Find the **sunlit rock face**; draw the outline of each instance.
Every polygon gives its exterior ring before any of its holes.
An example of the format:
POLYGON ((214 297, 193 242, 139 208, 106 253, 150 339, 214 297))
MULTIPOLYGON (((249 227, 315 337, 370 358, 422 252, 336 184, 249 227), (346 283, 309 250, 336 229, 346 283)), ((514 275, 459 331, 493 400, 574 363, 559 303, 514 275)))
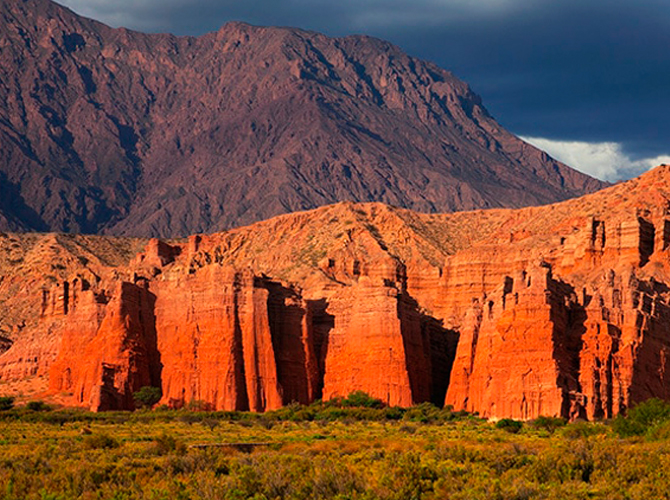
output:
POLYGON ((134 408, 132 394, 145 385, 162 387, 163 403, 177 408, 195 401, 214 409, 265 411, 295 402, 306 403, 343 396, 360 389, 390 405, 408 406, 425 400, 479 413, 482 417, 530 419, 542 415, 595 419, 615 416, 637 402, 650 397, 670 398, 668 379, 670 278, 670 167, 661 166, 641 177, 588 196, 545 207, 427 215, 379 204, 343 203, 279 217, 230 231, 169 241, 45 234, 0 234, 2 352, 0 356, 0 379, 8 389, 31 379, 50 397, 97 410, 134 408))

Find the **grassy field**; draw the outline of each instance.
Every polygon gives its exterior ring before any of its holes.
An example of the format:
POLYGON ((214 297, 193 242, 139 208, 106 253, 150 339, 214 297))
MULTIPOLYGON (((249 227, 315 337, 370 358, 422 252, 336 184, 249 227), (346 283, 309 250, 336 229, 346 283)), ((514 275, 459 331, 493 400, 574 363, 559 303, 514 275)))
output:
POLYGON ((216 413, 182 410, 95 414, 83 412, 20 408, 0 412, 0 499, 297 499, 595 499, 658 499, 670 497, 670 409, 657 401, 656 406, 611 423, 571 423, 549 418, 522 424, 506 421, 497 424, 425 405, 415 409, 336 408, 331 406, 291 407, 263 415, 239 413, 216 413))

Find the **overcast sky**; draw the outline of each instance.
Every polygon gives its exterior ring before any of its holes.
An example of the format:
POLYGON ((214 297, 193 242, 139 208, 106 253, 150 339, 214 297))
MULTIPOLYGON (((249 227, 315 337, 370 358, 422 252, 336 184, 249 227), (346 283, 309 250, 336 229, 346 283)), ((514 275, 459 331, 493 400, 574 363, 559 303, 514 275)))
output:
POLYGON ((221 0, 58 0, 79 13, 114 26, 123 26, 144 31, 196 35, 215 30, 227 21, 238 20, 259 25, 293 26, 319 31, 334 36, 362 33, 390 40, 412 55, 433 61, 469 83, 500 123, 572 166, 610 181, 637 175, 655 163, 670 162, 670 0, 221 0))

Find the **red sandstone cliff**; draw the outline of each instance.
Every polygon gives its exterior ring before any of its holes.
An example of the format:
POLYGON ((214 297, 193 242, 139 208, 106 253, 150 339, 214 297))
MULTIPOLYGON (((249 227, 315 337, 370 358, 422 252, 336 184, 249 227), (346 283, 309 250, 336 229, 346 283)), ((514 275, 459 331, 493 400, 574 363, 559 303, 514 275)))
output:
POLYGON ((654 396, 670 399, 670 336, 670 167, 664 166, 631 181, 582 198, 545 207, 426 215, 378 204, 341 204, 280 217, 223 233, 193 236, 181 241, 139 241, 72 236, 0 235, 0 300, 2 304, 0 378, 6 388, 35 376, 53 396, 95 409, 132 408, 132 393, 145 384, 162 387, 164 403, 178 406, 199 400, 217 409, 266 410, 296 401, 307 402, 363 390, 391 405, 409 405, 423 401, 448 404, 490 417, 534 418, 539 415, 592 418, 612 417, 636 402, 654 396), (51 273, 42 279, 35 269, 51 273))

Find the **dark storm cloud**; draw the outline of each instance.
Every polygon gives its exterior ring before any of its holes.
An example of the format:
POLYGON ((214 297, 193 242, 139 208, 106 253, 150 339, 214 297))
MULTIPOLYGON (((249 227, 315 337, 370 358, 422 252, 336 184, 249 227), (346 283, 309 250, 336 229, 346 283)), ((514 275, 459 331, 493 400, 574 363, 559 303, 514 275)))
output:
POLYGON ((668 152, 667 141, 670 137, 670 122, 665 118, 670 106, 670 5, 651 4, 632 6, 632 2, 599 2, 597 8, 593 3, 559 2, 500 19, 491 19, 453 26, 450 30, 432 28, 417 37, 407 30, 397 31, 394 39, 411 52, 418 53, 448 67, 467 80, 482 95, 491 111, 509 128, 520 134, 585 141, 613 141, 623 143, 625 149, 635 155, 654 155, 668 152))
POLYGON ((470 83, 496 118, 509 129, 521 135, 567 141, 616 142, 632 160, 670 154, 670 121, 666 117, 670 105, 670 3, 665 0, 565 0, 528 2, 520 0, 345 0, 337 2, 298 0, 281 1, 157 0, 126 0, 111 2, 103 0, 64 0, 76 11, 114 25, 122 25, 147 31, 168 31, 179 34, 198 34, 215 30, 228 20, 242 20, 253 24, 297 26, 336 35, 364 33, 391 40, 413 55, 433 61, 470 83))

